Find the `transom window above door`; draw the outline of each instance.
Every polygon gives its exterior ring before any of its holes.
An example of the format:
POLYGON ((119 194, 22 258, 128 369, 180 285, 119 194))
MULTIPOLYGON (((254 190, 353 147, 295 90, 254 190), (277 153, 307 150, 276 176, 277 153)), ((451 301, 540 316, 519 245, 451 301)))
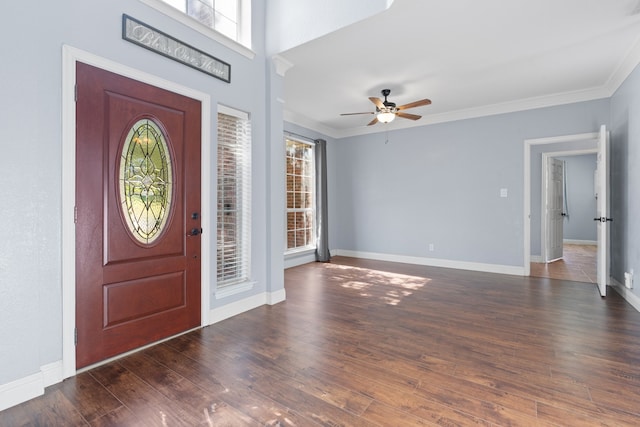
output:
POLYGON ((139 0, 144 3, 207 35, 220 41, 215 35, 215 33, 221 34, 246 48, 251 49, 251 0, 139 0))

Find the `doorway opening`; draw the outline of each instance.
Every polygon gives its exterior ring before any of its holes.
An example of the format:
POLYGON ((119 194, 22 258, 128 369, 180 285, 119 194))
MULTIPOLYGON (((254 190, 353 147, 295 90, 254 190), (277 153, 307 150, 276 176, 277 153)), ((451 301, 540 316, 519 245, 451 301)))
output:
MULTIPOLYGON (((531 275, 535 276, 591 283, 597 283, 597 227, 593 219, 597 212, 595 175, 597 167, 597 148, 565 151, 546 151, 541 153, 542 181, 540 203, 541 232, 540 256, 531 254, 531 275)), ((553 150, 553 146, 544 148, 553 150)))
MULTIPOLYGON (((543 179, 543 164, 547 158, 598 153, 600 133, 590 133, 526 140, 524 152, 524 179, 525 183, 524 194, 525 213, 524 224, 524 276, 530 275, 560 278, 567 280, 574 280, 578 277, 583 281, 591 282, 592 272, 591 265, 597 270, 597 258, 591 254, 598 246, 580 247, 576 245, 566 246, 567 250, 560 261, 556 261, 556 265, 546 264, 548 248, 545 244, 548 226, 545 221, 546 212, 543 179)), ((598 277, 593 277, 596 282, 598 277)), ((565 246, 563 241, 563 253, 565 246)))

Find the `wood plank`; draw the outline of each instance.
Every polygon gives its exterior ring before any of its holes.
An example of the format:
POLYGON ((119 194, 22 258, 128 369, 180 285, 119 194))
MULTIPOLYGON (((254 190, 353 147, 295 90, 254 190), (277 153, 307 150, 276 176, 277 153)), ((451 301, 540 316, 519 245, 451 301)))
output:
POLYGON ((230 425, 239 426, 252 424, 251 418, 226 403, 220 396, 224 392, 216 387, 212 390, 205 388, 201 388, 176 372, 141 353, 137 353, 119 362, 122 366, 140 378, 144 378, 147 383, 183 410, 187 411, 195 417, 199 418, 202 425, 230 425))
POLYGON ((125 406, 120 406, 114 410, 90 422, 92 427, 122 427, 126 426, 145 427, 155 427, 153 420, 142 418, 135 414, 128 408, 125 406))
POLYGON ((223 401, 248 415, 261 425, 268 426, 306 425, 313 424, 290 409, 277 403, 268 397, 254 391, 249 388, 250 383, 235 375, 235 371, 212 357, 210 353, 202 351, 206 347, 202 347, 195 341, 190 345, 181 347, 185 352, 180 352, 167 343, 155 346, 144 351, 146 355, 163 364, 204 389, 218 390, 223 401))
POLYGON ((188 423, 192 425, 200 425, 201 419, 186 408, 182 408, 177 404, 164 396, 146 382, 115 361, 106 365, 94 369, 90 372, 95 378, 139 418, 152 424, 161 425, 180 425, 188 423))
POLYGON ((122 407, 122 403, 97 382, 90 373, 84 372, 74 377, 67 379, 58 385, 59 389, 65 396, 78 410, 86 420, 90 422, 122 407))
POLYGON ((89 422, 85 420, 77 409, 65 396, 61 391, 56 388, 52 388, 44 395, 11 408, 5 411, 0 412, 0 425, 7 426, 56 426, 62 423, 66 426, 90 426, 89 422))
POLYGON ((373 423, 388 427, 424 426, 437 426, 438 424, 430 422, 424 419, 401 410, 375 401, 373 401, 364 414, 363 417, 373 423))
POLYGON ((252 390, 256 391, 287 407, 298 408, 302 415, 311 420, 323 426, 350 426, 375 427, 376 425, 342 408, 332 404, 328 401, 320 398, 315 395, 312 389, 309 394, 305 385, 291 378, 274 373, 257 379, 252 386, 252 390))

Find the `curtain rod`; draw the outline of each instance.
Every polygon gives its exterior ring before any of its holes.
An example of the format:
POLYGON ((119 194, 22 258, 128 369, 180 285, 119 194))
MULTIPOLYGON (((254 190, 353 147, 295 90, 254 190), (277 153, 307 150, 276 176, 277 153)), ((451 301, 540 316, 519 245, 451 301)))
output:
POLYGON ((315 140, 306 136, 294 133, 295 132, 284 131, 285 135, 289 135, 289 136, 301 138, 307 141, 315 144, 316 142, 315 140))

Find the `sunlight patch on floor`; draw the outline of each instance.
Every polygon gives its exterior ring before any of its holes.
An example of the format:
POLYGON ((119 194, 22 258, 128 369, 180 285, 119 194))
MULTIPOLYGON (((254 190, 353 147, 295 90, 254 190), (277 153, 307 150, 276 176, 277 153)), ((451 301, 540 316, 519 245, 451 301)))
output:
POLYGON ((378 296, 385 304, 392 305, 397 305, 404 299, 410 296, 417 290, 425 286, 432 279, 422 277, 364 268, 344 265, 326 264, 326 268, 335 270, 335 275, 330 279, 341 282, 342 287, 359 291, 359 295, 363 297, 374 297, 378 296), (390 286, 393 289, 385 289, 390 286), (382 289, 383 294, 379 295, 382 289), (358 280, 348 280, 351 278, 358 280))

